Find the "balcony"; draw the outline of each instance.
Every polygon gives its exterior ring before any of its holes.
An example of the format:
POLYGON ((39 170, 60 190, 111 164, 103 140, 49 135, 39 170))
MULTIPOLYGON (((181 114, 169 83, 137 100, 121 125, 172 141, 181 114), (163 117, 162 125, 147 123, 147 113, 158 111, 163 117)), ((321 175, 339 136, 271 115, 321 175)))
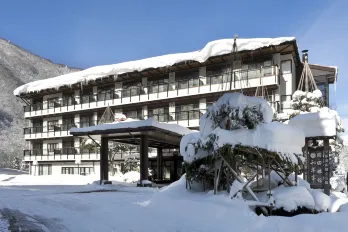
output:
POLYGON ((92 121, 88 122, 80 122, 69 124, 60 124, 48 126, 32 127, 25 127, 24 130, 24 138, 27 139, 32 139, 49 138, 53 138, 58 137, 56 138, 62 137, 71 136, 69 130, 73 127, 79 127, 79 128, 83 127, 87 127, 96 125, 98 123, 95 121, 92 121))
POLYGON ((69 148, 47 149, 40 149, 24 150, 24 161, 31 161, 35 160, 42 161, 59 160, 66 161, 79 159, 82 160, 99 160, 100 156, 99 155, 99 149, 85 149, 77 147, 76 148, 72 147, 73 148, 69 148))
POLYGON ((24 107, 25 117, 39 116, 44 115, 92 109, 109 106, 122 106, 122 105, 149 101, 175 98, 179 97, 196 95, 217 92, 235 90, 243 88, 254 88, 261 85, 260 75, 262 78, 262 84, 265 86, 279 84, 279 70, 278 66, 271 66, 258 69, 238 70, 231 73, 226 73, 210 76, 193 78, 172 82, 125 89, 104 91, 95 95, 82 95, 78 104, 77 100, 71 101, 58 101, 53 104, 39 103, 24 107))

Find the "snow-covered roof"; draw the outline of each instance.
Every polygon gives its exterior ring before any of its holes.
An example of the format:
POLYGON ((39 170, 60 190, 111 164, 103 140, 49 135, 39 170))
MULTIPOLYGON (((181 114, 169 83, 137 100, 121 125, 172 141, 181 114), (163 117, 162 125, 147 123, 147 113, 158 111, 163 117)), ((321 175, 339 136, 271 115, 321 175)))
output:
MULTIPOLYGON (((125 62, 116 64, 92 67, 81 71, 59 76, 52 78, 31 82, 21 86, 14 90, 14 95, 18 95, 42 90, 44 89, 57 88, 64 86, 70 86, 74 84, 87 82, 102 77, 110 75, 118 75, 129 72, 140 71, 151 68, 169 67, 177 63, 188 61, 196 61, 202 63, 212 57, 227 54, 231 52, 233 48, 234 39, 222 39, 210 42, 201 50, 192 52, 171 54, 133 61, 125 62)), ((237 39, 237 43, 238 51, 254 50, 265 47, 279 45, 285 42, 294 41, 295 37, 280 37, 278 38, 267 38, 237 39)))
POLYGON ((326 110, 328 111, 322 111, 315 113, 306 113, 300 114, 291 119, 290 119, 288 124, 296 127, 304 131, 306 137, 330 136, 336 136, 337 121, 335 111, 330 111, 326 110))
POLYGON ((114 130, 119 129, 135 128, 148 127, 154 127, 181 135, 185 135, 194 132, 189 129, 185 127, 181 126, 177 124, 173 124, 161 123, 156 120, 153 118, 148 118, 150 119, 142 120, 132 120, 128 119, 127 121, 123 121, 112 123, 108 123, 82 128, 72 128, 70 129, 70 133, 90 133, 98 131, 114 130))

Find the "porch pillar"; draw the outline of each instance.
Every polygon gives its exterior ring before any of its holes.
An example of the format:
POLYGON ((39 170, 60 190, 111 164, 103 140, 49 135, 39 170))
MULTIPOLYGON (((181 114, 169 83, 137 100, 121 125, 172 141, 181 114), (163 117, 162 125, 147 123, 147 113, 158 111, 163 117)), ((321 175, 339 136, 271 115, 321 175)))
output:
POLYGON ((162 148, 158 148, 157 151, 157 178, 158 180, 162 180, 163 178, 162 172, 163 166, 163 150, 162 148))
MULTIPOLYGON (((140 181, 147 180, 148 180, 148 135, 143 135, 141 136, 140 147, 140 181)), ((141 185, 143 184, 141 183, 140 183, 141 185)))
POLYGON ((108 181, 109 177, 108 179, 108 138, 103 138, 102 136, 101 140, 100 155, 100 183, 101 185, 102 181, 108 181))

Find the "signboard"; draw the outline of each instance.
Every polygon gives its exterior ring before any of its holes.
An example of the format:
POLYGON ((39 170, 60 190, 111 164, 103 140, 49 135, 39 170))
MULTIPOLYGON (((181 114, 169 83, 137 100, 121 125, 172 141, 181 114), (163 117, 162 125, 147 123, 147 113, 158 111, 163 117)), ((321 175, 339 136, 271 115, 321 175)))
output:
POLYGON ((329 166, 329 154, 328 149, 324 149, 324 147, 308 147, 307 154, 307 180, 310 184, 312 189, 313 188, 318 188, 323 189, 330 184, 329 181, 330 177, 329 166))

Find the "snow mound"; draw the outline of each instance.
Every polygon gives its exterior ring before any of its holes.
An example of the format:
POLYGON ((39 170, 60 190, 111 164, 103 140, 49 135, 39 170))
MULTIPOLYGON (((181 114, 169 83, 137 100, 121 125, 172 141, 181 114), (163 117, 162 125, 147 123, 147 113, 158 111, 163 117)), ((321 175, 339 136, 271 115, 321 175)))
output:
POLYGON ((99 175, 87 175, 89 176, 75 175, 61 174, 59 175, 44 175, 40 176, 26 175, 19 175, 10 180, 5 182, 1 182, 0 186, 1 185, 11 186, 14 185, 24 185, 22 186, 31 185, 83 185, 92 184, 95 180, 99 179, 99 175))
POLYGON ((273 195, 275 202, 276 207, 279 208, 285 208, 283 209, 289 212, 293 211, 299 208, 300 207, 312 208, 313 210, 315 207, 315 201, 311 194, 306 188, 302 186, 286 187, 281 186, 273 190, 273 195))
MULTIPOLYGON (((122 74, 136 71, 140 71, 151 68, 169 67, 177 63, 188 61, 196 61, 202 63, 211 57, 228 54, 233 50, 234 39, 223 39, 210 42, 202 49, 198 51, 165 55, 139 60, 120 63, 111 65, 97 66, 84 70, 52 78, 37 81, 25 84, 14 90, 14 95, 19 95, 24 93, 35 92, 45 89, 53 88, 57 89, 63 86, 70 86, 79 83, 85 83, 101 77, 112 75, 116 76, 122 74)), ((237 45, 238 51, 254 50, 260 48, 279 45, 283 43, 296 40, 294 37, 281 37, 279 38, 267 38, 237 39, 237 45)))
POLYGON ((324 108, 320 112, 314 113, 306 113, 300 114, 290 119, 288 124, 300 129, 304 132, 306 137, 327 136, 335 136, 336 132, 337 124, 338 120, 336 116, 336 113, 328 109, 324 108))
POLYGON ((316 190, 314 189, 309 191, 314 199, 315 205, 314 209, 318 211, 326 212, 330 210, 331 204, 332 202, 330 197, 319 190, 316 190))
POLYGON ((125 174, 119 173, 118 173, 113 176, 111 176, 108 178, 112 181, 124 182, 129 183, 135 183, 140 180, 140 173, 135 171, 129 171, 131 172, 123 173, 125 174))

